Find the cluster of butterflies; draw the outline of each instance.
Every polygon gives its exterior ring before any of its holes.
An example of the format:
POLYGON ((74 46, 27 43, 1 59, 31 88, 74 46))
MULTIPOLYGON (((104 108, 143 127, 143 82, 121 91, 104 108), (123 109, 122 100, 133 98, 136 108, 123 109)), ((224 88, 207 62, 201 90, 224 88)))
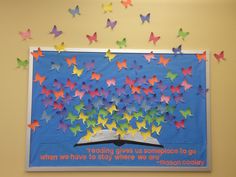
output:
MULTIPOLYGON (((181 76, 167 69, 168 65, 171 60, 163 55, 157 56, 152 52, 143 55, 143 59, 149 64, 152 60, 158 60, 157 64, 167 68, 166 76, 161 80, 157 75, 137 77, 137 73, 145 67, 139 64, 135 59, 132 64, 128 64, 126 59, 116 61, 117 72, 130 70, 135 72, 136 78, 132 78, 127 74, 120 84, 115 77, 110 78, 98 72, 94 71, 96 66, 94 60, 84 62, 82 66, 78 66, 77 56, 65 57, 64 62, 67 66, 71 76, 75 76, 79 79, 85 75, 90 77, 89 81, 77 82, 73 82, 71 78, 67 78, 65 82, 55 78, 52 83, 46 85, 45 82, 48 78, 38 72, 35 73, 33 82, 41 87, 41 92, 37 94, 42 96, 41 102, 44 108, 41 118, 35 119, 28 126, 34 131, 41 125, 40 121, 45 121, 47 123, 53 118, 58 117, 58 124, 56 128, 66 133, 68 129, 76 136, 80 133, 86 132, 84 137, 88 142, 91 137, 99 131, 103 129, 115 130, 121 137, 128 133, 134 136, 137 132, 141 132, 144 140, 150 137, 154 134, 159 135, 162 128, 162 123, 171 123, 178 129, 184 128, 187 118, 193 116, 191 108, 187 107, 179 111, 181 119, 175 117, 176 113, 177 104, 184 104, 184 93, 189 91, 194 86, 187 80, 191 79, 192 73, 192 66, 181 68, 181 76), (182 82, 176 84, 175 81, 179 77, 183 78, 182 82), (105 76, 105 83, 98 85, 101 80, 105 76), (171 95, 166 94, 166 91, 170 91, 171 95), (54 114, 50 110, 53 110, 54 114)), ((31 53, 36 62, 43 62, 45 54, 39 49, 31 53)), ((104 54, 106 59, 111 63, 116 58, 118 54, 114 54, 109 49, 104 54)), ((52 62, 49 69, 60 73, 61 64, 52 62)), ((196 54, 196 59, 200 63, 206 61, 206 51, 202 54, 196 54)), ((196 94, 205 97, 207 90, 203 88, 199 85, 196 94)))
MULTIPOLYGON (((72 16, 74 18, 81 15, 79 5, 77 5, 73 8, 69 8, 68 11, 72 16)), ((32 34, 31 29, 26 29, 28 30, 19 32, 20 35, 23 40, 32 39, 32 34)), ((56 38, 62 35, 63 31, 58 29, 56 25, 54 25, 49 33, 49 34, 54 36, 56 38)), ((150 23, 151 19, 151 13, 146 13, 148 14, 140 14, 140 19, 142 24, 146 23, 150 23)), ((106 13, 111 13, 113 10, 113 4, 111 3, 106 3, 101 6, 105 14, 106 13)), ((106 28, 110 28, 112 31, 116 26, 117 24, 117 20, 111 20, 113 19, 108 18, 106 22, 106 28)), ((87 34, 86 37, 89 43, 90 44, 91 44, 98 41, 97 38, 97 32, 92 33, 94 34, 87 34)), ((155 35, 152 31, 149 36, 148 41, 153 43, 155 45, 160 39, 160 35, 155 35)), ((20 68, 26 68, 28 65, 28 60, 23 60, 19 58, 17 58, 17 67, 20 68)), ((127 41, 126 37, 116 41, 117 47, 122 48, 127 47, 127 41)), ((185 32, 181 27, 178 32, 177 37, 181 38, 183 41, 190 34, 189 32, 185 32)), ((224 53, 224 51, 219 51, 221 52, 215 53, 213 55, 218 62, 225 60, 224 53)), ((121 0, 121 4, 124 8, 128 8, 133 6, 132 0, 121 0)), ((55 49, 59 52, 64 51, 66 50, 64 42, 61 42, 61 43, 54 46, 55 49)), ((181 53, 182 45, 177 46, 179 47, 173 47, 172 50, 175 53, 181 53)))

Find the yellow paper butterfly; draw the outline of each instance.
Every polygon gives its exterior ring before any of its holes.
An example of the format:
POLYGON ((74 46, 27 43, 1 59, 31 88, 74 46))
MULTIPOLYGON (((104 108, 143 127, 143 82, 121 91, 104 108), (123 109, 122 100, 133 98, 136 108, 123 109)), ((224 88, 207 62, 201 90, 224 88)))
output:
POLYGON ((116 122, 114 121, 110 124, 106 124, 106 127, 111 131, 113 130, 111 129, 116 129, 117 127, 116 122))
POLYGON ((91 136, 94 134, 89 130, 87 130, 87 132, 85 136, 83 136, 84 139, 89 142, 91 138, 91 136))
POLYGON ((106 4, 102 4, 102 8, 105 14, 106 13, 110 12, 111 14, 112 11, 112 3, 108 3, 106 4))
POLYGON ((145 132, 141 132, 141 134, 143 137, 144 141, 146 141, 148 137, 151 137, 151 132, 149 131, 145 132))
POLYGON ((54 46, 54 47, 58 52, 59 54, 61 51, 65 51, 65 46, 63 41, 62 43, 54 46))
POLYGON ((151 130, 153 134, 154 132, 158 135, 160 135, 160 132, 162 128, 162 126, 158 126, 152 125, 152 126, 151 130))
POLYGON ((116 57, 116 54, 111 53, 110 49, 108 49, 105 55, 106 59, 107 57, 110 62, 116 57))
POLYGON ((79 69, 74 65, 74 66, 72 74, 74 74, 78 76, 79 78, 82 74, 84 69, 79 69))

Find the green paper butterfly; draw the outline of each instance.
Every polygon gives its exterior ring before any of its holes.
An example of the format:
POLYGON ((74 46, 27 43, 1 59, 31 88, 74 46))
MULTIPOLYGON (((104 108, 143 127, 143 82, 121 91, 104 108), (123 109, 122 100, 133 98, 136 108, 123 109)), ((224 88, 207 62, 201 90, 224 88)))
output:
POLYGON ((23 68, 24 69, 28 66, 29 62, 28 60, 22 60, 19 58, 17 58, 17 68, 23 68))

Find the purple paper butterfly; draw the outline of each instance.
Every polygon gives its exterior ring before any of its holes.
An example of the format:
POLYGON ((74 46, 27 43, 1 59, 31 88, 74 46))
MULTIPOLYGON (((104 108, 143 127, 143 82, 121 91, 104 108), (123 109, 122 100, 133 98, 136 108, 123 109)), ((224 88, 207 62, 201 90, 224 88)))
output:
POLYGON ((143 96, 140 95, 135 93, 133 96, 134 96, 134 100, 138 102, 140 104, 143 99, 143 96))
POLYGON ((136 79, 137 84, 141 85, 146 84, 147 84, 146 76, 144 75, 143 77, 139 78, 136 79))
POLYGON ((184 102, 183 96, 182 92, 181 94, 179 94, 176 96, 174 96, 174 101, 175 99, 176 104, 183 102, 184 102))
POLYGON ((130 68, 131 69, 135 70, 135 72, 136 72, 142 69, 142 65, 138 65, 136 60, 134 60, 130 68))
POLYGON ((88 85, 84 82, 82 84, 82 89, 87 92, 91 91, 90 90, 90 86, 88 85))
POLYGON ((110 28, 109 27, 113 30, 114 26, 115 27, 117 23, 117 21, 111 21, 108 17, 107 21, 106 28, 110 28))
POLYGON ((64 107, 62 111, 58 111, 55 113, 59 116, 63 117, 67 116, 67 111, 65 107, 64 107))
POLYGON ((157 84, 157 88, 161 90, 162 93, 166 88, 167 90, 167 86, 163 84, 164 83, 160 80, 157 84))
POLYGON ((60 121, 57 129, 59 129, 60 130, 61 129, 65 134, 66 131, 69 127, 69 125, 65 123, 61 120, 60 121))
POLYGON ((180 45, 176 48, 172 48, 172 50, 174 54, 175 55, 179 54, 177 53, 182 54, 182 45, 180 45))
POLYGON ((57 30, 57 27, 58 26, 54 25, 52 31, 51 30, 50 34, 54 34, 54 37, 57 37, 59 36, 64 32, 57 30))
POLYGON ((101 88, 101 92, 100 92, 102 96, 104 96, 106 99, 110 93, 110 92, 106 90, 103 88, 101 88))
POLYGON ((120 95, 125 94, 125 86, 124 86, 120 88, 116 88, 116 93, 117 91, 118 96, 122 96, 120 95))
POLYGON ((52 97, 48 97, 50 98, 46 98, 42 100, 43 105, 47 108, 48 106, 52 106, 53 105, 53 101, 52 97))
POLYGON ((55 79, 53 85, 55 87, 58 89, 64 88, 63 87, 62 83, 61 83, 56 79, 55 79))
POLYGON ((141 14, 140 13, 140 17, 143 24, 145 21, 149 23, 150 21, 150 15, 152 14, 149 13, 145 16, 141 14))
POLYGON ((197 94, 202 96, 205 97, 207 92, 208 92, 208 89, 206 89, 202 88, 202 85, 199 85, 198 87, 197 94))
POLYGON ((165 121, 173 121, 176 117, 175 116, 170 114, 167 112, 165 116, 165 121))
POLYGON ((71 100, 72 100, 72 96, 70 94, 66 93, 65 97, 62 99, 64 104, 70 104, 71 100))
POLYGON ((95 66, 95 61, 93 60, 90 62, 88 62, 84 63, 85 66, 88 71, 93 70, 95 66))
POLYGON ((76 14, 79 15, 80 15, 80 12, 78 4, 74 9, 69 8, 68 10, 70 14, 71 14, 74 18, 76 14))

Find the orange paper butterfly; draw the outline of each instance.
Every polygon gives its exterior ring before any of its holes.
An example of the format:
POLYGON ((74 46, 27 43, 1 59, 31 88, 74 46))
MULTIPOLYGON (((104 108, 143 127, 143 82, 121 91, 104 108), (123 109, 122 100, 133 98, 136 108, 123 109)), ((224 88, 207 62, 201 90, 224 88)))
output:
POLYGON ((39 57, 43 57, 44 56, 40 48, 37 48, 39 49, 35 52, 31 52, 31 54, 35 59, 37 62, 39 57))
POLYGON ((92 71, 91 80, 100 80, 101 76, 101 74, 93 72, 92 71))
POLYGON ((160 55, 160 59, 158 63, 159 64, 161 64, 166 67, 166 65, 170 62, 170 58, 164 58, 164 56, 162 55, 160 55))
POLYGON ((73 65, 77 65, 76 62, 76 56, 71 57, 73 58, 67 58, 65 59, 69 67, 73 64, 73 65))
POLYGON ((121 62, 117 61, 116 64, 119 70, 119 71, 124 68, 127 69, 127 60, 125 59, 121 62))
POLYGON ((29 129, 30 128, 35 132, 37 126, 38 128, 40 125, 38 121, 39 120, 35 120, 30 124, 28 124, 29 129))
POLYGON ((203 61, 202 60, 206 61, 206 51, 205 51, 201 54, 196 54, 196 56, 199 62, 203 61))
POLYGON ((46 78, 45 76, 42 76, 38 73, 36 73, 35 77, 34 82, 39 82, 40 84, 41 86, 43 82, 44 82, 46 78))
POLYGON ((62 89, 58 91, 53 91, 54 95, 56 98, 57 101, 60 97, 63 98, 64 98, 64 90, 62 89))
POLYGON ((156 83, 159 82, 159 81, 155 75, 153 75, 152 78, 151 77, 148 81, 152 86, 156 83))

